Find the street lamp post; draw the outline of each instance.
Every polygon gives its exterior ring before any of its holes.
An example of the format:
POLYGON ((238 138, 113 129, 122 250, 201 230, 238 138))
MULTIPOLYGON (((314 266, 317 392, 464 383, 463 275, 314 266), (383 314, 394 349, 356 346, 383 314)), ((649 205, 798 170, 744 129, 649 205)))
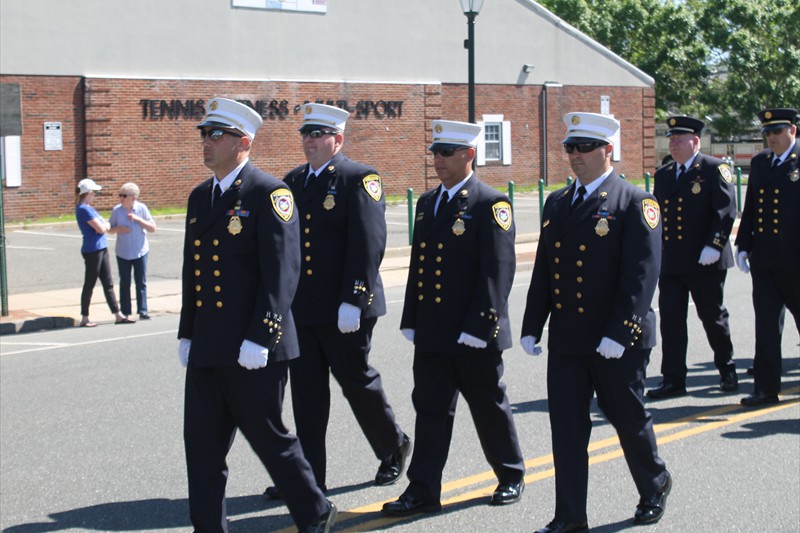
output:
POLYGON ((468 28, 468 39, 464 42, 464 46, 468 49, 468 121, 475 124, 475 89, 474 54, 475 50, 474 29, 474 25, 475 18, 479 13, 484 0, 459 0, 463 11, 467 18, 468 28))

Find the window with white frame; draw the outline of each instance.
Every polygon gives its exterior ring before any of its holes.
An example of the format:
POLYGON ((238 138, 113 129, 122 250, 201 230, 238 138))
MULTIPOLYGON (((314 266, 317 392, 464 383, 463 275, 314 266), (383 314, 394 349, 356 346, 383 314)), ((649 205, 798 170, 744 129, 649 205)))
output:
POLYGON ((505 121, 503 115, 483 115, 482 120, 477 122, 483 129, 483 134, 478 145, 477 165, 484 165, 488 162, 498 161, 505 165, 511 165, 511 130, 510 121, 505 121))

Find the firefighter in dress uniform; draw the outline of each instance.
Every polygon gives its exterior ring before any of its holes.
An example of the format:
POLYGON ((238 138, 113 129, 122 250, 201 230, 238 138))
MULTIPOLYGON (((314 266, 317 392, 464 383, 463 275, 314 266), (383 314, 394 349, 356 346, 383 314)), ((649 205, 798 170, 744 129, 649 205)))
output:
POLYGON ((400 327, 404 336, 414 343, 413 384, 412 400, 416 413, 415 436, 416 444, 407 475, 410 483, 398 500, 386 503, 382 510, 385 515, 398 516, 441 510, 441 483, 451 438, 458 396, 462 394, 469 407, 484 453, 499 481, 489 504, 502 505, 518 503, 524 489, 524 465, 510 406, 502 379, 504 369, 502 352, 512 345, 508 314, 508 299, 515 272, 515 228, 508 198, 477 179, 471 168, 482 127, 470 123, 436 120, 432 122, 433 142, 429 148, 441 185, 422 194, 417 203, 409 272, 400 327))
POLYGON ((736 239, 738 267, 744 272, 752 274, 752 294, 755 318, 755 353, 753 362, 754 392, 740 401, 743 405, 753 407, 777 403, 781 385, 782 354, 781 343, 786 308, 793 315, 796 326, 800 329, 800 145, 797 140, 798 111, 792 108, 770 108, 757 113, 769 147, 752 158, 744 207, 736 239))
POLYGON ((225 459, 239 428, 286 498, 289 511, 300 532, 328 532, 336 519, 336 507, 319 491, 298 439, 289 433, 280 418, 289 360, 298 356, 297 338, 290 308, 299 276, 299 229, 292 194, 281 181, 254 166, 249 159, 250 146, 262 122, 260 115, 241 103, 216 97, 209 102, 208 113, 200 125, 204 163, 215 175, 192 190, 188 200, 182 274, 183 292, 178 336, 180 362, 186 367, 184 435, 188 477, 190 518, 196 532, 227 532, 225 492, 228 471, 225 459))
MULTIPOLYGON (((296 199, 301 231, 301 272, 297 293, 292 308, 297 325, 301 356, 290 364, 293 411, 299 439, 320 488, 326 490, 326 437, 330 407, 330 374, 336 379, 374 453, 380 462, 374 481, 377 486, 393 484, 402 474, 411 449, 411 441, 398 425, 384 391, 380 374, 369 362, 372 334, 378 318, 387 312, 379 269, 386 246, 385 200, 380 176, 373 167, 350 160, 341 153, 349 111, 332 106, 311 103, 304 106, 300 133, 307 162, 289 172, 284 180, 296 199)), ((280 498, 279 488, 271 485, 264 493, 271 498, 280 498)))
POLYGON ((590 412, 593 395, 597 393, 598 405, 617 432, 629 469, 641 498, 634 513, 634 524, 654 523, 662 518, 673 481, 658 453, 652 419, 643 402, 645 371, 656 339, 655 315, 650 306, 657 284, 661 253, 661 230, 659 206, 652 196, 618 176, 611 164, 613 141, 619 131, 619 122, 608 116, 589 113, 568 113, 564 118, 568 131, 563 143, 577 182, 549 195, 544 206, 539 242, 523 320, 521 345, 528 354, 537 355, 545 324, 549 318, 547 385, 556 486, 555 517, 540 533, 588 532, 586 507, 588 480, 588 451, 592 425, 590 412))
POLYGON ((713 352, 715 365, 720 375, 720 390, 727 392, 737 391, 738 385, 729 326, 729 314, 723 302, 724 287, 728 269, 735 265, 729 238, 737 214, 731 168, 721 160, 700 153, 700 136, 705 124, 700 120, 686 116, 674 116, 667 119, 670 152, 674 161, 657 169, 653 193, 662 208, 662 258, 659 282, 659 301, 662 354, 661 371, 663 378, 659 386, 647 392, 648 398, 657 399, 686 395, 688 333, 687 324, 688 301, 691 296, 713 352))

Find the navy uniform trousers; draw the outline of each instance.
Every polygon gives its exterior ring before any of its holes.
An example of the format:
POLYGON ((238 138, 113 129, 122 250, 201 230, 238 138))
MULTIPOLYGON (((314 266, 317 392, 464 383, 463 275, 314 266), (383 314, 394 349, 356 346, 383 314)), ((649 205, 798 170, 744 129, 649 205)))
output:
POLYGON ((318 485, 326 485, 326 463, 327 456, 326 437, 330 408, 329 370, 339 384, 367 440, 378 458, 386 459, 402 444, 403 433, 395 421, 394 414, 384 392, 380 374, 368 362, 372 333, 378 318, 362 319, 360 329, 354 333, 341 334, 336 324, 297 325, 297 330, 302 356, 291 363, 291 378, 293 384, 303 384, 292 388, 293 410, 297 433, 306 457, 311 465, 318 485))
POLYGON ((459 392, 468 404, 484 454, 500 483, 518 483, 523 479, 525 469, 505 385, 501 380, 504 370, 501 351, 493 349, 474 349, 474 353, 441 353, 416 349, 413 364, 414 387, 412 398, 416 413, 415 436, 416 441, 412 460, 408 470, 409 485, 404 493, 425 502, 440 502, 442 477, 450 446, 459 392))
POLYGON ((658 491, 664 479, 665 464, 658 454, 652 419, 642 400, 646 370, 651 349, 627 349, 620 359, 606 359, 598 354, 583 356, 549 355, 548 360, 547 380, 550 423, 552 432, 552 445, 556 475, 556 500, 555 519, 571 522, 587 522, 586 509, 589 459, 588 450, 592 427, 590 411, 593 394, 597 395, 598 405, 617 433, 630 472, 640 495, 650 495, 658 491))

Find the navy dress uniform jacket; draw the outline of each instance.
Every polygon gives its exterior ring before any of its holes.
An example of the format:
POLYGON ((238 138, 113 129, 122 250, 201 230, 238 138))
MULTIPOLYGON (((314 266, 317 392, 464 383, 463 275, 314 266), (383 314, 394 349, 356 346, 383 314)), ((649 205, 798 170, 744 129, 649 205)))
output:
POLYGON ((300 215, 301 243, 297 248, 302 250, 301 278, 293 307, 294 315, 298 323, 305 325, 337 323, 339 305, 345 302, 360 308, 362 319, 379 317, 386 313, 385 299, 379 269, 386 246, 385 200, 379 175, 374 168, 351 160, 338 152, 324 169, 304 187, 309 165, 302 165, 289 172, 284 180, 293 192, 300 215))
POLYGON ((298 219, 294 209, 291 193, 280 180, 257 168, 249 161, 242 169, 234 183, 211 208, 213 178, 205 181, 190 193, 187 210, 182 279, 183 283, 183 297, 178 337, 192 339, 189 366, 208 367, 237 366, 241 342, 246 339, 269 349, 269 361, 282 361, 298 357, 299 351, 291 307, 297 285, 300 264, 298 219))
POLYGON ((413 241, 401 328, 415 329, 414 344, 418 350, 445 353, 475 353, 475 349, 456 343, 462 331, 487 342, 487 349, 504 350, 512 346, 507 302, 514 279, 516 259, 514 244, 515 230, 508 198, 480 181, 473 175, 447 204, 440 205, 438 215, 434 217, 434 209, 440 186, 421 195, 417 203, 413 241))
POLYGON ((522 328, 522 336, 532 335, 540 340, 545 323, 550 316, 548 352, 556 356, 593 355, 603 336, 608 337, 627 348, 642 349, 652 348, 656 343, 655 315, 650 306, 657 284, 661 259, 661 229, 658 204, 651 195, 622 179, 614 172, 570 214, 574 185, 548 195, 543 211, 541 233, 522 328))
POLYGON ((685 171, 679 179, 675 179, 677 163, 672 162, 656 170, 653 194, 660 204, 662 216, 662 238, 663 248, 661 270, 661 275, 676 275, 724 270, 734 266, 732 250, 729 241, 731 230, 737 215, 731 168, 721 160, 698 153, 691 167, 685 171), (700 265, 698 261, 704 246, 709 246, 721 252, 720 259, 711 265, 700 265))
POLYGON ((787 160, 775 169, 771 169, 771 150, 764 150, 752 158, 745 203, 736 240, 736 244, 739 250, 749 252, 750 267, 754 270, 767 270, 786 273, 800 273, 800 141, 796 141, 787 160))

